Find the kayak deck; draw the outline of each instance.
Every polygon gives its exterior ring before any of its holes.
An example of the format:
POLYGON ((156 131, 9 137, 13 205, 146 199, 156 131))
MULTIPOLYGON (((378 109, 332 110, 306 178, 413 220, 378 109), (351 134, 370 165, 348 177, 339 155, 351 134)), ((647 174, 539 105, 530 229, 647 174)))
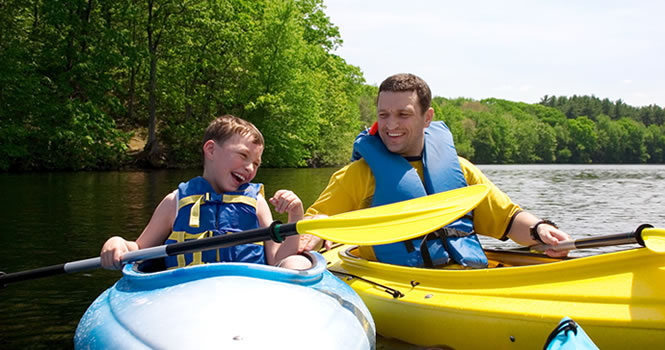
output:
POLYGON ((96 349, 118 348, 127 349, 159 348, 163 349, 208 348, 254 349, 263 348, 278 348, 309 349, 313 343, 325 339, 331 340, 320 346, 327 349, 373 349, 375 345, 375 330, 371 315, 356 293, 326 270, 325 261, 319 254, 309 253, 314 266, 309 270, 298 271, 257 264, 231 263, 207 264, 151 273, 140 272, 132 265, 124 266, 122 279, 99 296, 88 309, 79 323, 75 337, 75 348, 96 349))
POLYGON ((665 344, 665 258, 646 249, 635 249, 580 258, 557 259, 535 254, 504 251, 486 251, 492 267, 486 269, 468 270, 415 268, 379 263, 358 258, 353 247, 341 246, 323 254, 329 262, 329 270, 341 277, 359 294, 372 313, 379 334, 422 346, 446 346, 458 349, 493 347, 501 349, 532 348, 542 347, 547 335, 562 317, 568 316, 580 324, 600 348, 625 348, 631 346, 665 344))

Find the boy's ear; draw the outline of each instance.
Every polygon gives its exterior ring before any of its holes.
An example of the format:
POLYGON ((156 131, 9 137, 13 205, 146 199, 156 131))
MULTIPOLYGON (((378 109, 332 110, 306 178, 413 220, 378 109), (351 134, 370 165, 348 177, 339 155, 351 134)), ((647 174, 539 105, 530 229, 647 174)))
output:
POLYGON ((204 157, 208 158, 212 158, 213 155, 215 150, 215 145, 216 145, 214 140, 207 140, 204 144, 202 148, 203 150, 204 157))

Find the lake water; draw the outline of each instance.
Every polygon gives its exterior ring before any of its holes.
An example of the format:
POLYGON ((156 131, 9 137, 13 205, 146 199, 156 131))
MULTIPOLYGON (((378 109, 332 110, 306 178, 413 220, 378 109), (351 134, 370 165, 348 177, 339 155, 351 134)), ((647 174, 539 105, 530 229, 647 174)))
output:
MULTIPOLYGON (((110 236, 119 235, 132 239, 136 238, 161 199, 181 182, 199 174, 198 170, 170 170, 149 172, 101 172, 14 174, 0 174, 0 188, 5 198, 0 205, 0 271, 15 272, 96 256, 105 240, 110 236)), ((525 209, 539 216, 551 219, 576 238, 605 234, 629 232, 645 222, 661 228, 665 225, 665 165, 481 165, 480 167, 489 178, 525 209)), ((14 284, 0 290, 0 349, 69 349, 73 347, 72 339, 79 319, 93 300, 121 276, 117 271, 94 270, 90 272, 59 276, 14 284)), ((265 183, 267 196, 282 188, 294 189, 306 205, 311 204, 327 183, 330 175, 335 169, 261 169, 256 181, 265 183)), ((416 348, 378 338, 378 348, 416 348)), ((510 243, 483 238, 483 245, 493 247, 512 247, 510 243)), ((594 251, 576 251, 570 255, 586 255, 594 251)))

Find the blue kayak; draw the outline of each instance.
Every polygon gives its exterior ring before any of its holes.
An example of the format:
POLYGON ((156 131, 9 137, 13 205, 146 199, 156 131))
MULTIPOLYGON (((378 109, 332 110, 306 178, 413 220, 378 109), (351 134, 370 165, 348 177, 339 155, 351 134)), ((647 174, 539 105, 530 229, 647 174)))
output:
POLYGON ((357 294, 346 284, 327 271, 325 259, 317 253, 307 253, 314 266, 304 272, 263 265, 238 263, 207 264, 150 273, 139 271, 139 265, 129 264, 124 267, 122 278, 98 297, 90 306, 79 322, 74 339, 76 349, 283 349, 375 349, 375 325, 370 313, 357 294))

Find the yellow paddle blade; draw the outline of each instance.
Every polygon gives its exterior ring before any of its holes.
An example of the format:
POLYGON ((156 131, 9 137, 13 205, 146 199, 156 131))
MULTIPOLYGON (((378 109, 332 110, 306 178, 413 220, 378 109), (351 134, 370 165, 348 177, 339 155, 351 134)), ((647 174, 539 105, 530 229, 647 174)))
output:
POLYGON ((646 228, 642 230, 641 235, 646 247, 650 250, 656 253, 665 253, 665 229, 659 228, 646 228))
POLYGON ((424 235, 442 227, 452 222, 466 214, 478 205, 485 197, 489 191, 489 187, 481 184, 462 188, 401 202, 344 213, 325 218, 299 221, 296 226, 298 233, 308 233, 330 241, 349 244, 368 245, 386 244, 406 240, 424 235))

